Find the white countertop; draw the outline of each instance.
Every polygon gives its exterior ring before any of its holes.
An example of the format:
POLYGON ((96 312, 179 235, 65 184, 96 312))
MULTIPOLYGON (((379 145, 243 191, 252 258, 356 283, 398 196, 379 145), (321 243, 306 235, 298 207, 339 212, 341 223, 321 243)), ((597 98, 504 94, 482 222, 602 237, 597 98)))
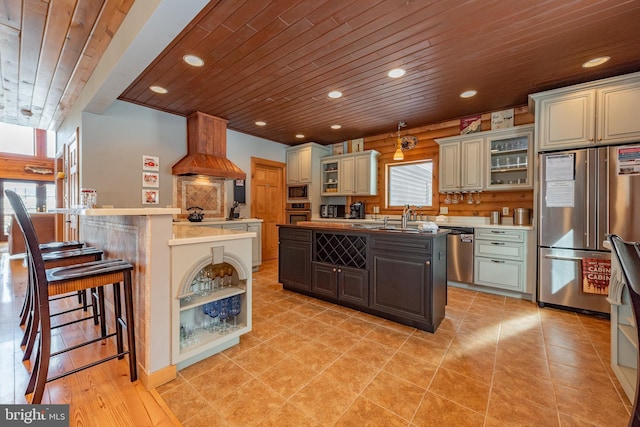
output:
POLYGON ((191 244, 198 243, 215 242, 242 239, 247 238, 253 238, 257 236, 255 232, 248 232, 236 230, 231 230, 209 227, 185 226, 173 227, 173 238, 168 241, 168 245, 171 246, 191 244))
MULTIPOLYGON (((439 226, 452 226, 482 228, 498 228, 519 230, 526 231, 530 231, 536 228, 532 225, 513 225, 511 218, 507 218, 510 223, 500 224, 489 224, 489 217, 455 217, 446 217, 446 222, 439 219, 434 221, 434 217, 429 217, 429 221, 433 221, 439 226)), ((383 220, 384 216, 380 216, 375 220, 371 218, 363 219, 347 219, 314 217, 311 221, 318 222, 354 223, 367 224, 383 224, 383 220)), ((389 224, 393 224, 400 223, 400 216, 389 216, 389 224)), ((418 221, 408 221, 407 224, 410 227, 417 227, 418 221)))
POLYGON ((85 208, 58 208, 47 210, 51 213, 68 214, 86 216, 136 216, 159 215, 173 215, 182 213, 180 208, 161 208, 93 208, 89 209, 85 208))
POLYGON ((263 220, 259 218, 241 218, 232 220, 228 220, 223 218, 208 219, 204 218, 201 222, 191 222, 185 219, 185 220, 174 221, 172 225, 185 226, 217 226, 226 224, 249 223, 263 222, 263 220))

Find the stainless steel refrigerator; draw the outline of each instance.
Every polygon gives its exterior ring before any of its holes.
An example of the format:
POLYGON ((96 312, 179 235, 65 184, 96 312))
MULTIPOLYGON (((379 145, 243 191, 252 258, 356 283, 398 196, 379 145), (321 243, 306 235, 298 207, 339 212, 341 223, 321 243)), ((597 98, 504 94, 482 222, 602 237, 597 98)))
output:
POLYGON ((606 260, 610 260, 610 252, 602 245, 608 233, 618 234, 625 240, 640 241, 640 143, 632 145, 601 147, 540 154, 539 169, 540 194, 539 207, 538 300, 540 305, 551 304, 583 311, 609 313, 611 308, 604 295, 592 293, 606 290, 597 281, 606 275, 606 260))

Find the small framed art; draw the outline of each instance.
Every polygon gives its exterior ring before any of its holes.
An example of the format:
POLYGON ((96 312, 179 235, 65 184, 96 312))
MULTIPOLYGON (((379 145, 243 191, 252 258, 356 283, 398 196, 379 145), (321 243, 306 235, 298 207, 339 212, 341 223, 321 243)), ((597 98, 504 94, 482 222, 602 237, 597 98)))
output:
POLYGON ((159 173, 155 172, 143 171, 142 174, 142 183, 143 187, 151 187, 158 188, 159 186, 159 173))
POLYGON ((154 156, 143 155, 143 170, 154 171, 159 171, 159 158, 154 156))
POLYGON ((158 190, 148 189, 143 189, 142 192, 142 204, 159 204, 159 192, 158 190))

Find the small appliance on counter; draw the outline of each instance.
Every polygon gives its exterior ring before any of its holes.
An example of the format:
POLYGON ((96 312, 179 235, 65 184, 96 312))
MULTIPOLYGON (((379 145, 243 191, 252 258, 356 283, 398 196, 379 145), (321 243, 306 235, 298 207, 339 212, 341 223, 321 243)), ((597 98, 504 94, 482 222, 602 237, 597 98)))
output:
POLYGON ((320 205, 320 218, 345 218, 345 205, 320 205))
POLYGON ((352 219, 365 219, 365 203, 363 202, 355 202, 350 205, 350 211, 349 218, 352 219))
POLYGON ((190 212, 187 218, 189 222, 200 222, 203 220, 204 216, 203 210, 201 207, 195 206, 194 207, 190 207, 186 210, 190 212))

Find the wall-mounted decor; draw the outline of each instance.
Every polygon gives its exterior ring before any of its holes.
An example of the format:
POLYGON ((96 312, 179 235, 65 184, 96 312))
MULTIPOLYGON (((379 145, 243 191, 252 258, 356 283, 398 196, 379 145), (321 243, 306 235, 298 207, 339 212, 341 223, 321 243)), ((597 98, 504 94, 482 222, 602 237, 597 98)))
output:
POLYGON ((345 154, 346 150, 345 148, 347 144, 346 140, 345 142, 343 142, 337 143, 332 145, 333 150, 332 154, 334 155, 338 155, 345 154))
POLYGON ((465 117, 460 120, 460 134, 462 135, 471 133, 480 132, 481 130, 481 115, 475 115, 473 116, 465 117))
POLYGON ((513 108, 494 112, 491 113, 491 130, 513 127, 514 125, 514 109, 513 108))
POLYGON ((364 140, 363 138, 359 138, 357 139, 351 140, 351 152, 362 152, 364 149, 364 140))
POLYGON ((142 183, 143 187, 152 187, 156 188, 159 187, 159 173, 155 172, 142 171, 142 183))
POLYGON ((158 190, 148 189, 143 189, 142 192, 142 204, 159 204, 159 192, 158 190))
POLYGON ((143 170, 154 171, 159 171, 159 158, 154 156, 143 155, 143 170))

